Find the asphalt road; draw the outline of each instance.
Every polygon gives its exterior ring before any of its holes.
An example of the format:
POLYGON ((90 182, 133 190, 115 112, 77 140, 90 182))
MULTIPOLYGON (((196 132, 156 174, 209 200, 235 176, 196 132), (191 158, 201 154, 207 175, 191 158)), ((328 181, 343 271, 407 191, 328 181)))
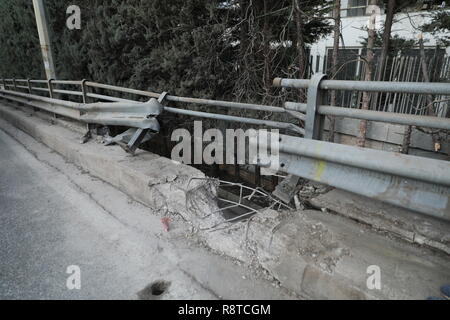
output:
POLYGON ((123 277, 130 273, 115 265, 114 259, 121 259, 112 242, 106 240, 83 218, 87 209, 91 215, 103 216, 104 213, 100 207, 86 202, 68 182, 61 178, 59 173, 43 165, 15 141, 1 132, 0 137, 0 269, 0 299, 60 299, 83 298, 127 298, 129 293, 123 277), (68 267, 73 265, 78 266, 81 272, 81 290, 67 288, 67 280, 70 274, 66 273, 68 267), (118 282, 124 285, 122 294, 117 286, 118 282))
POLYGON ((139 297, 151 299, 253 299, 290 298, 288 294, 280 290, 269 281, 261 278, 253 271, 211 253, 186 237, 185 227, 174 221, 171 232, 165 232, 159 217, 152 214, 150 209, 132 201, 124 194, 68 163, 61 157, 23 133, 24 141, 18 142, 0 129, 0 299, 135 299, 139 297), (151 295, 145 289, 158 281, 165 281, 167 288, 162 295, 151 295), (72 273, 66 273, 71 265, 80 270, 80 289, 67 287, 67 282, 77 284, 72 273))

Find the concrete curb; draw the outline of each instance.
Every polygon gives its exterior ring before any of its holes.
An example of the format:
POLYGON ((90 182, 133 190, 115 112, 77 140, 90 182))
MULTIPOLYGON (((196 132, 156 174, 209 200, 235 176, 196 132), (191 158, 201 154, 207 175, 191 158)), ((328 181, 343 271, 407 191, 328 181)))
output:
POLYGON ((109 183, 135 199, 165 214, 179 214, 197 230, 208 246, 217 252, 242 261, 251 266, 262 267, 285 287, 303 296, 319 299, 423 299, 430 295, 435 295, 440 285, 450 280, 450 260, 448 255, 439 254, 418 246, 393 240, 345 218, 316 211, 278 212, 266 209, 250 220, 231 225, 227 224, 217 228, 210 228, 223 220, 222 216, 206 215, 218 208, 213 200, 216 189, 203 180, 190 181, 192 177, 204 178, 204 174, 193 168, 144 151, 139 151, 135 157, 125 154, 121 148, 112 146, 106 147, 94 141, 83 145, 79 143, 80 134, 49 123, 37 117, 31 117, 22 111, 0 104, 0 116, 16 127, 32 136, 91 174, 109 183), (372 290, 367 288, 367 268, 373 265, 380 266, 382 286, 380 290, 372 290))
POLYGON ((427 246, 435 250, 439 250, 450 255, 450 223, 446 221, 423 215, 371 199, 341 190, 336 189, 309 200, 309 203, 318 208, 324 208, 343 216, 368 225, 377 230, 383 231, 403 239, 409 242, 427 246))
POLYGON ((91 141, 85 144, 80 144, 80 134, 59 126, 54 125, 40 118, 24 114, 22 110, 1 106, 0 111, 1 117, 17 128, 27 133, 57 152, 71 162, 87 171, 91 174, 114 186, 134 199, 146 205, 163 214, 181 214, 185 220, 190 221, 198 227, 217 222, 217 219, 199 219, 204 214, 217 209, 215 202, 211 199, 214 195, 215 189, 201 180, 190 180, 194 178, 205 178, 204 174, 197 169, 175 162, 171 160, 142 150, 138 150, 135 157, 128 155, 118 146, 106 146, 95 141, 91 141), (188 195, 201 191, 201 197, 196 198, 196 210, 189 210, 186 204, 191 200, 188 195))

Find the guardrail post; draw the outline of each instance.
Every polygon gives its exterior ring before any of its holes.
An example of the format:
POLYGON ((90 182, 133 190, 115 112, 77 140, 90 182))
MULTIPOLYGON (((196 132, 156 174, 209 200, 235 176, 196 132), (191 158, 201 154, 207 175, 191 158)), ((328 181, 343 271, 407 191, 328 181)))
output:
POLYGON ((17 87, 16 80, 17 79, 13 78, 13 82, 14 90, 17 91, 17 87))
POLYGON ((316 73, 311 79, 308 87, 307 100, 307 108, 305 126, 305 138, 319 140, 321 132, 321 128, 323 124, 324 117, 318 114, 318 107, 324 102, 325 92, 319 88, 321 81, 326 78, 326 75, 321 73, 316 73))
MULTIPOLYGON (((49 93, 50 98, 54 98, 53 89, 52 81, 55 79, 50 79, 47 81, 49 93)), ((53 114, 55 119, 57 118, 57 114, 55 113, 53 114)))
POLYGON ((32 93, 32 89, 30 81, 30 79, 27 79, 28 90, 31 95, 32 93))
MULTIPOLYGON (((319 105, 323 104, 325 94, 319 87, 322 80, 326 78, 326 75, 321 73, 315 73, 310 80, 308 87, 307 100, 307 106, 305 124, 305 131, 304 138, 311 139, 320 140, 321 129, 323 126, 324 117, 318 114, 318 109, 319 105)), ((298 184, 300 177, 295 175, 288 175, 276 188, 273 193, 278 198, 284 202, 289 203, 295 194, 297 184, 298 184)), ((277 79, 275 85, 281 85, 281 80, 277 79)))
MULTIPOLYGON (((32 94, 32 88, 31 84, 30 79, 27 79, 27 82, 29 94, 32 94)), ((34 112, 37 112, 39 109, 35 107, 33 107, 34 112)))
POLYGON ((2 79, 4 90, 7 90, 5 78, 2 78, 2 79))
POLYGON ((126 151, 131 154, 134 155, 134 154, 136 150, 139 146, 146 135, 148 131, 148 129, 146 129, 138 128, 135 133, 132 137, 128 143, 125 148, 126 151))
POLYGON ((82 93, 83 103, 87 104, 87 98, 88 100, 87 94, 86 79, 84 79, 81 81, 81 85, 82 93))
POLYGON ((52 83, 53 79, 50 79, 47 81, 49 93, 50 98, 53 98, 53 90, 52 83))
MULTIPOLYGON (((87 92, 87 88, 86 83, 87 79, 83 79, 81 82, 81 87, 83 103, 86 104, 88 100, 87 92)), ((95 128, 94 127, 92 124, 88 123, 86 125, 87 132, 85 136, 87 138, 86 142, 91 136, 91 130, 95 128)))
POLYGON ((158 101, 160 104, 164 104, 163 103, 166 98, 168 94, 169 93, 165 91, 161 93, 158 99, 158 101))

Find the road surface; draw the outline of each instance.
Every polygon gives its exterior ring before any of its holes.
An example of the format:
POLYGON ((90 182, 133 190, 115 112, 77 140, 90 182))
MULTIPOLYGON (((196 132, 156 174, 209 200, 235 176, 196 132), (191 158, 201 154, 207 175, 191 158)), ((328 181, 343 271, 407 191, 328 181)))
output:
POLYGON ((240 265, 223 257, 217 256, 205 249, 193 235, 189 233, 186 225, 175 217, 171 217, 171 231, 165 232, 159 216, 146 207, 132 200, 116 189, 67 162, 61 157, 23 133, 19 142, 0 130, 0 299, 222 299, 283 299, 292 297, 273 282, 263 277, 263 273, 240 265), (157 287, 163 282, 164 288, 157 287))

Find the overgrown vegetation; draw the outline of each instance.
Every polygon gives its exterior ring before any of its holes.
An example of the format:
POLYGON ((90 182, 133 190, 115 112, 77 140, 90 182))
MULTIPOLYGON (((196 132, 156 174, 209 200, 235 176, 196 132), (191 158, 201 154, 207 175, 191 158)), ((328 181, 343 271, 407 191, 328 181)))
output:
MULTIPOLYGON (((277 76, 298 76, 308 68, 307 45, 332 31, 329 20, 322 18, 329 8, 326 0, 233 0, 229 1, 213 0, 154 0, 150 1, 132 0, 127 1, 111 0, 46 0, 46 4, 49 18, 57 75, 61 79, 88 79, 111 84, 159 92, 166 91, 179 95, 220 99, 241 100, 270 103, 276 102, 278 93, 274 93, 271 84, 273 78, 277 76), (82 21, 81 30, 70 30, 66 28, 66 9, 71 3, 81 7, 82 21)), ((5 77, 44 78, 32 2, 25 0, 2 0, 0 4, 0 23, 1 55, 0 73, 5 77)))

